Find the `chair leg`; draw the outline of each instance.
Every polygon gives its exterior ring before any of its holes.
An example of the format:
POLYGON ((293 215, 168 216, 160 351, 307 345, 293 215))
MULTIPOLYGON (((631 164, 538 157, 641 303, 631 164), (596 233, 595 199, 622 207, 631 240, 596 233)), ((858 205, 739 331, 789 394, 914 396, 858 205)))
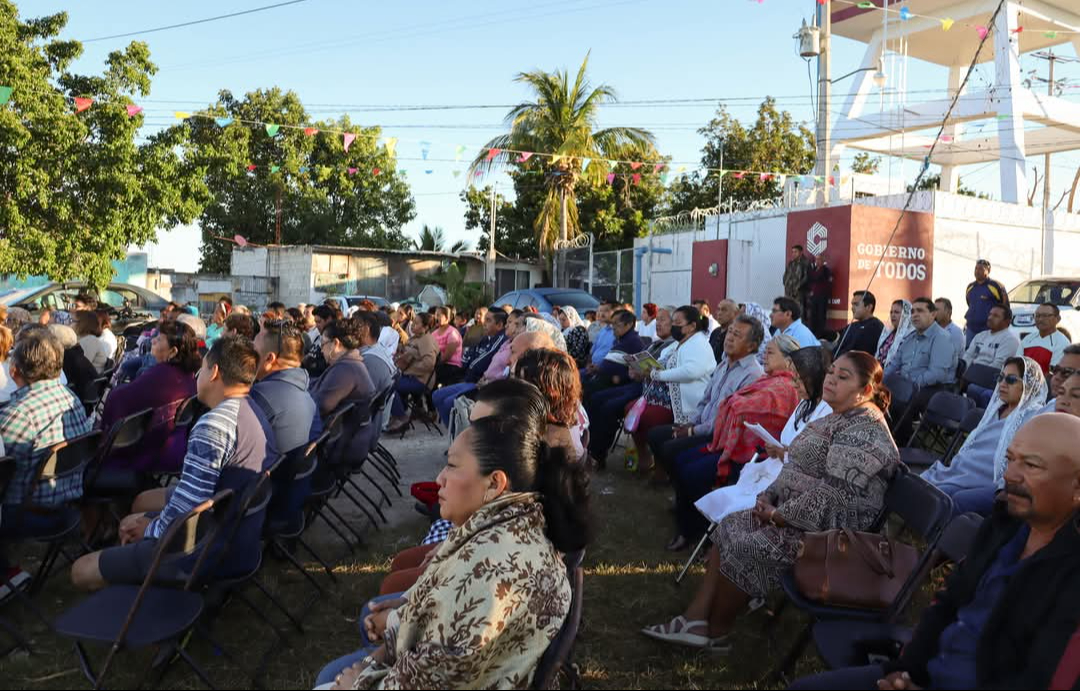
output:
POLYGON ((773 670, 769 677, 770 685, 779 685, 786 679, 805 650, 811 639, 812 633, 812 622, 802 628, 795 642, 788 652, 773 670))
MULTIPOLYGON (((301 622, 294 617, 290 611, 271 594, 264 584, 261 583, 257 577, 252 577, 251 581, 278 610, 281 611, 297 630, 300 634, 305 632, 301 622)), ((249 603, 246 597, 241 596, 243 601, 249 604, 254 609, 253 603, 249 603)))
MULTIPOLYGON (((352 478, 347 478, 347 484, 355 489, 368 503, 380 517, 384 523, 388 524, 388 520, 382 510, 381 505, 373 500, 352 478)), ((390 502, 389 499, 383 490, 377 485, 371 479, 367 474, 362 471, 363 475, 379 490, 389 506, 390 502)))
MULTIPOLYGON (((381 527, 366 506, 343 486, 342 493, 351 503, 362 511, 367 517, 376 530, 381 530, 381 527)), ((380 516, 385 523, 386 520, 378 506, 361 490, 357 488, 359 492, 367 502, 380 516)), ((355 487, 356 485, 350 482, 355 487)))
MULTIPOLYGON (((390 485, 397 494, 400 499, 403 495, 397 481, 392 477, 377 463, 373 464, 376 469, 390 485)), ((383 492, 380 486, 376 484, 374 480, 367 476, 366 472, 362 471, 365 476, 371 481, 373 485, 380 489, 389 507, 391 501, 384 491, 383 492)))
MULTIPOLYGON (((328 503, 323 507, 332 514, 351 534, 357 538, 357 546, 361 547, 366 545, 362 535, 330 504, 328 503)), ((366 510, 350 497, 351 500, 364 511, 372 525, 378 529, 378 525, 366 510)))
POLYGON ((317 509, 311 509, 310 516, 307 521, 309 526, 312 524, 315 518, 321 518, 342 541, 346 544, 347 548, 350 552, 354 552, 354 545, 335 524, 324 515, 321 508, 317 509))
POLYGON ((0 628, 7 632, 10 637, 14 640, 14 644, 0 652, 0 659, 20 648, 25 650, 32 655, 34 651, 28 639, 22 633, 20 629, 7 619, 0 617, 0 628))
MULTIPOLYGON (((297 537, 297 542, 321 564, 327 575, 333 583, 337 584, 337 578, 329 564, 301 537, 297 537)), ((300 567, 296 559, 296 557, 286 550, 285 554, 299 569, 300 567)), ((317 587, 321 587, 316 583, 317 587)), ((301 569, 306 573, 306 570, 301 569)))
POLYGON ((178 654, 195 673, 203 683, 206 686, 211 689, 216 689, 216 688, 209 679, 206 673, 193 659, 183 646, 180 646, 176 649, 178 654))
POLYGON ((710 535, 715 528, 716 524, 712 522, 708 529, 693 551, 683 568, 675 580, 676 584, 680 584, 688 571, 697 559, 709 539, 710 535))

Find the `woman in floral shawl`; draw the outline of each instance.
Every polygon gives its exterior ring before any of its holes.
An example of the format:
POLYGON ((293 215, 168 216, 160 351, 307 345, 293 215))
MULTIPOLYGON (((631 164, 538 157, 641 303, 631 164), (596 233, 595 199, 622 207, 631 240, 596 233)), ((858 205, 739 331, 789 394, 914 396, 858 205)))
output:
POLYGON ((584 549, 589 535, 587 473, 582 465, 570 462, 563 451, 543 444, 544 416, 523 405, 512 405, 507 414, 476 419, 454 442, 438 481, 441 514, 456 526, 398 609, 379 609, 364 624, 370 639, 383 644, 331 665, 319 678, 322 684, 333 680, 335 689, 403 689, 528 688, 543 653, 560 630, 571 608, 571 590, 561 553, 584 549))
MULTIPOLYGON (((676 516, 679 533, 667 546, 668 551, 681 551, 704 535, 708 522, 694 507, 695 502, 716 487, 725 487, 737 478, 741 465, 752 460, 756 454, 756 446, 764 442, 745 425, 758 423, 776 437, 780 434, 799 401, 795 380, 797 363, 793 359, 800 350, 799 343, 787 335, 779 335, 771 340, 766 352, 765 376, 732 394, 719 408, 714 424, 712 441, 707 447, 688 449, 675 459, 673 480, 676 490, 676 516)), ((811 358, 805 356, 800 362, 809 363, 811 358)), ((820 352, 813 354, 820 363, 820 352)))

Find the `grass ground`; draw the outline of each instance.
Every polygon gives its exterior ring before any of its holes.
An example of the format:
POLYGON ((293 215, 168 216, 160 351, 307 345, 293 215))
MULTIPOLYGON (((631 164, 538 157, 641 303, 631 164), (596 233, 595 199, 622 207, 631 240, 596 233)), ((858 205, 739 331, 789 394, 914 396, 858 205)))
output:
MULTIPOLYGON (((595 477, 593 489, 599 537, 586 558, 584 622, 576 654, 587 689, 763 688, 771 665, 804 621, 797 612, 786 612, 774 630, 778 644, 766 634, 767 614, 761 609, 740 623, 735 651, 727 657, 662 646, 639 635, 639 629, 680 613, 700 578, 700 569, 688 576, 680 588, 673 580, 687 554, 671 555, 662 548, 671 535, 670 492, 648 488, 635 476, 621 470, 621 454, 614 454, 608 471, 595 477)), ((251 671, 266 653, 268 663, 262 684, 268 688, 310 688, 323 664, 357 647, 357 617, 363 601, 376 593, 394 552, 417 543, 425 530, 424 520, 413 511, 407 491, 404 499, 395 499, 390 528, 368 532, 368 547, 349 556, 325 527, 317 526, 312 535, 323 551, 339 556, 335 564, 340 586, 305 610, 305 633, 290 632, 285 642, 276 641, 270 630, 239 602, 230 603, 214 633, 236 661, 196 639, 189 648, 218 688, 251 688, 251 671)), ((87 687, 70 644, 13 606, 2 611, 29 631, 36 654, 16 653, 0 660, 0 688, 53 689, 87 687)), ((432 479, 442 464, 446 441, 421 430, 387 444, 402 468, 405 488, 413 481, 432 479)), ((298 573, 270 560, 264 569, 263 581, 296 611, 311 593, 298 573)), ((68 585, 65 572, 49 582, 37 601, 51 616, 81 599, 68 585)), ((133 688, 148 656, 132 653, 122 655, 107 679, 109 687, 133 688)), ((198 679, 180 663, 169 671, 159 686, 178 689, 203 688, 198 679)), ((803 670, 813 669, 812 654, 800 663, 803 670)), ((317 578, 326 579, 310 564, 317 578)))

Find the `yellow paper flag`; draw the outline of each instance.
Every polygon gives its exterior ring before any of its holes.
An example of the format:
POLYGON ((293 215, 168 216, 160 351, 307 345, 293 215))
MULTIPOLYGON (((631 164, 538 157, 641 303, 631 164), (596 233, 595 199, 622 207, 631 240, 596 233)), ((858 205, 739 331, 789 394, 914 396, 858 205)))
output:
POLYGON ((558 164, 564 157, 563 155, 556 154, 552 156, 551 164, 554 165, 558 164))
POLYGON ((191 114, 189 112, 177 111, 174 114, 175 118, 183 120, 191 117, 191 114))
POLYGON ((956 22, 950 18, 946 18, 939 21, 941 21, 943 31, 949 31, 956 22))
POLYGON ((393 137, 391 138, 386 138, 385 145, 387 153, 391 157, 395 155, 396 147, 398 139, 393 137))

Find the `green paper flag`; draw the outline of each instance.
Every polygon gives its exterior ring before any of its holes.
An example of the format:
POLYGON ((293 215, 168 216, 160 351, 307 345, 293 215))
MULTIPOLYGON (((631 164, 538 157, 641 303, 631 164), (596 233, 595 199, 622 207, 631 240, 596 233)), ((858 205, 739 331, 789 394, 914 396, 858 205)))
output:
MULTIPOLYGON (((1048 31, 1044 33, 1044 37, 1052 39, 1056 39, 1058 36, 1058 31, 1048 31)), ((0 103, 3 104, 2 93, 0 93, 0 103)), ((0 92, 3 90, 0 88, 0 92)))
POLYGON ((270 171, 273 175, 273 173, 277 173, 280 169, 280 165, 272 165, 270 171))
POLYGON ((281 126, 277 124, 268 124, 264 127, 266 132, 270 137, 276 136, 281 126))
POLYGON ((858 8, 867 9, 875 9, 876 7, 873 2, 863 1, 865 2, 859 2, 857 6, 858 8))
POLYGON ((13 91, 13 87, 7 86, 0 86, 0 105, 3 105, 7 103, 11 96, 13 91))

